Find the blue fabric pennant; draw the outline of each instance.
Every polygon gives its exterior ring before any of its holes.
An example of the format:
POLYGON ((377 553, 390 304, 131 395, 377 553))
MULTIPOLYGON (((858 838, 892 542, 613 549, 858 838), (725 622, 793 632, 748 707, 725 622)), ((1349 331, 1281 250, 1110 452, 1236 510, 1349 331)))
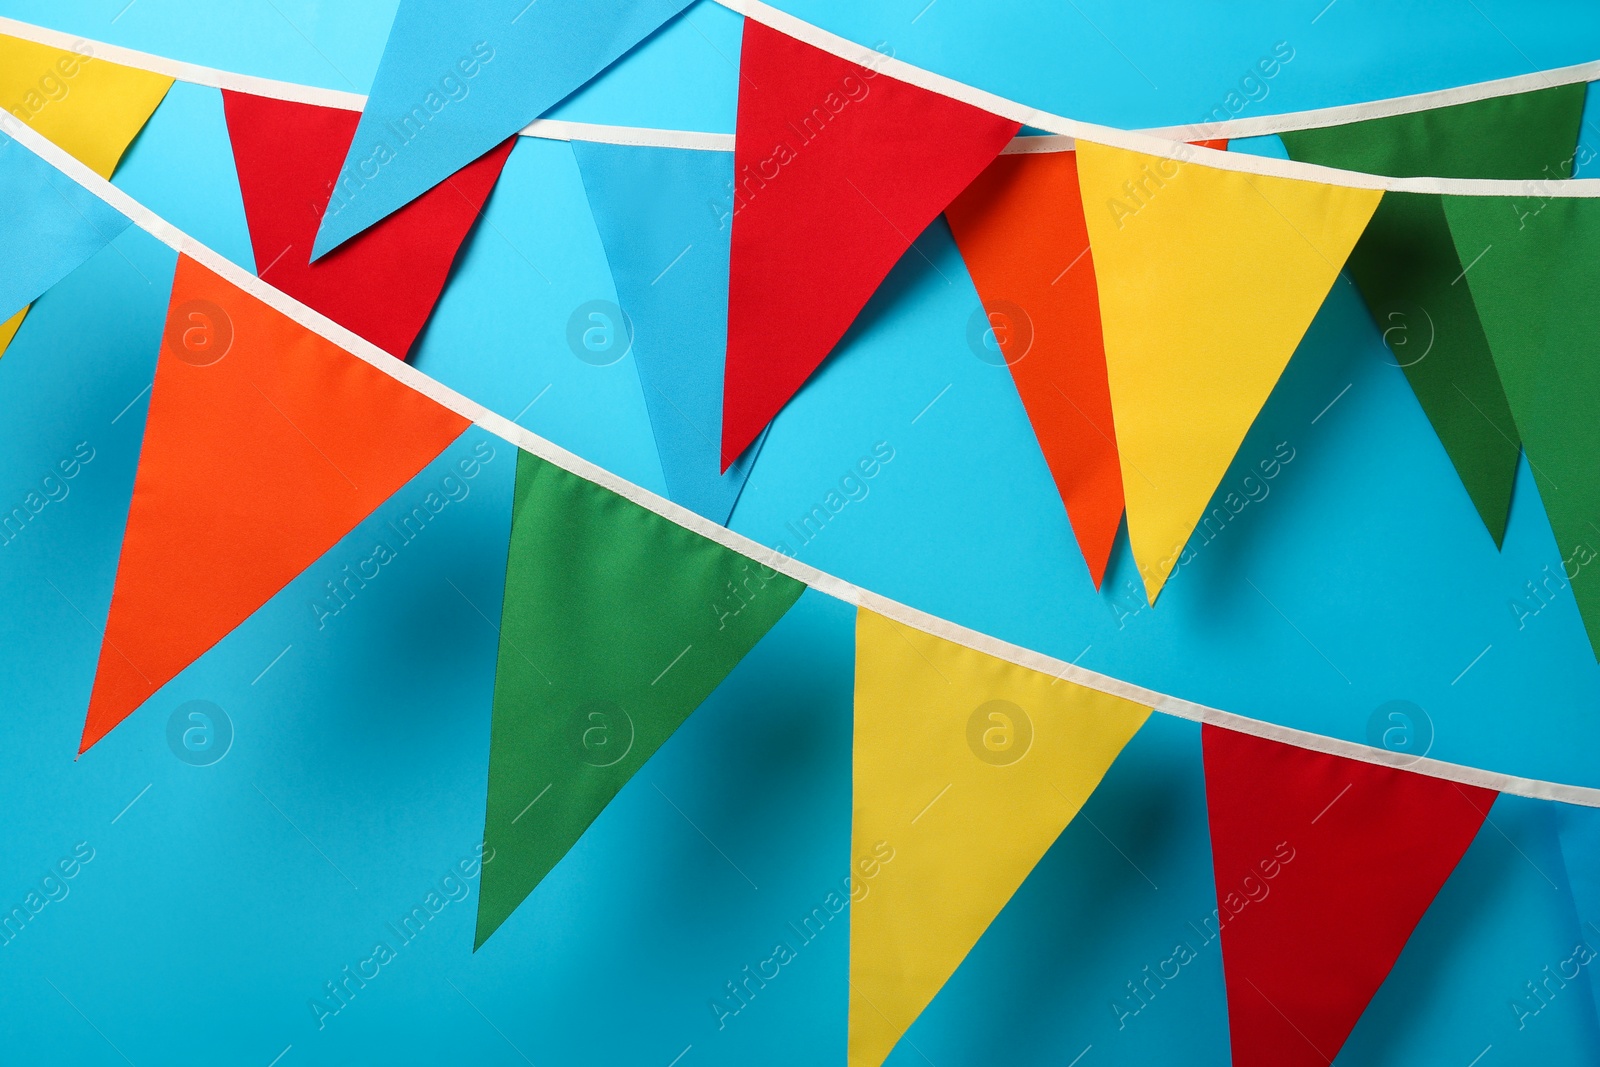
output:
POLYGON ((718 523, 726 524, 764 441, 765 433, 722 474, 720 451, 732 206, 729 192, 734 174, 733 153, 573 142, 573 147, 621 305, 633 328, 633 351, 669 493, 674 501, 718 523))
POLYGON ((0 134, 0 321, 10 317, 87 261, 126 228, 130 220, 18 142, 0 134))
POLYGON ((686 0, 401 0, 367 104, 319 230, 312 255, 315 259, 395 211, 496 146, 570 95, 690 4, 686 0))

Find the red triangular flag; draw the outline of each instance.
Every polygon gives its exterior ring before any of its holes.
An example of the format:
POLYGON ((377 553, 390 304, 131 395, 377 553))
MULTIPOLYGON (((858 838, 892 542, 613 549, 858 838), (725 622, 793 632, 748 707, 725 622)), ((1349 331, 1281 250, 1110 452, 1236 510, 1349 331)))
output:
POLYGON ((498 178, 515 139, 511 139, 314 264, 309 259, 320 222, 361 116, 359 112, 223 91, 226 117, 258 274, 270 284, 396 356, 404 359, 440 297, 453 261, 498 178))
POLYGON ((945 212, 1060 494, 1096 588, 1100 587, 1124 507, 1121 470, 1115 437, 1093 259, 1083 214, 1074 152, 1000 155, 945 212))
POLYGON ((1233 1056, 1235 1067, 1324 1067, 1336 1057, 1362 1012, 1389 972, 1419 920, 1472 841, 1496 796, 1494 791, 1300 748, 1206 725, 1201 732, 1233 1056))
POLYGON ((1019 124, 841 59, 748 19, 743 36, 737 125, 722 453, 724 469, 745 450, 832 349, 913 239, 971 182, 1019 130, 1019 124))
POLYGON ((80 751, 87 750, 158 689, 246 619, 444 450, 470 423, 271 308, 187 257, 180 255, 158 361, 128 520, 80 751))

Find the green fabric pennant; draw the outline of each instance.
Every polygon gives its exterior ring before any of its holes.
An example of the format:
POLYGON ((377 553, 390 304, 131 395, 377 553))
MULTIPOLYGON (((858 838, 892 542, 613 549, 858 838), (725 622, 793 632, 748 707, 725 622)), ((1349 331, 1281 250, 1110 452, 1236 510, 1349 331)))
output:
POLYGON ((1482 520, 1497 546, 1502 543, 1521 444, 1467 285, 1459 280, 1463 274, 1438 195, 1388 192, 1348 261, 1349 271, 1445 449, 1482 520))
MULTIPOLYGON (((1348 262, 1349 270, 1497 546, 1503 540, 1520 442, 1471 294, 1461 279, 1470 262, 1459 259, 1438 195, 1387 193, 1348 262)), ((1415 113, 1281 135, 1290 156, 1297 160, 1384 175, 1516 179, 1563 179, 1571 175, 1586 87, 1574 84, 1415 113)))
POLYGON ((1595 565, 1600 544, 1600 380, 1600 231, 1600 199, 1544 199, 1532 192, 1526 197, 1445 197, 1444 209, 1461 258, 1476 261, 1466 276, 1547 513, 1592 647, 1600 660, 1600 566, 1595 565))
POLYGON ((496 859, 484 868, 475 946, 481 946, 560 860, 621 788, 797 600, 806 586, 529 453, 519 452, 494 694, 484 841, 496 859))

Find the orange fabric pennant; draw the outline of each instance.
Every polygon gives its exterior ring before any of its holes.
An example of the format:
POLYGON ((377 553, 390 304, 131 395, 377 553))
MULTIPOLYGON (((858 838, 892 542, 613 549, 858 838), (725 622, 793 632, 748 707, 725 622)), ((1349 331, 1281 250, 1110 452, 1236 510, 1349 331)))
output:
POLYGON ((1075 152, 1000 155, 945 212, 1059 492, 1096 588, 1101 584, 1124 508, 1122 477, 1112 413, 1094 267, 1079 189, 1075 152))
POLYGON ((471 423, 303 327, 184 255, 179 257, 122 550, 80 750, 84 752, 160 688, 247 618, 444 450, 471 423))

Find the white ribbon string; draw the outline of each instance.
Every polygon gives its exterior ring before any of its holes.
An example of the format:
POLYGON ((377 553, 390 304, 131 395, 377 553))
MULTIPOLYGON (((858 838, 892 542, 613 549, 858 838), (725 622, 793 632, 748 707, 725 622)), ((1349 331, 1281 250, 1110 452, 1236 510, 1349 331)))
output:
MULTIPOLYGON (((1190 146, 1192 140, 1247 137, 1397 115, 1549 87, 1600 79, 1600 61, 1388 100, 1272 116, 1165 127, 1143 131, 1125 131, 1052 115, 897 60, 811 25, 757 0, 712 0, 729 9, 842 58, 1054 135, 1019 137, 1006 147, 1005 154, 1070 151, 1078 138, 1159 157, 1251 174, 1292 178, 1348 187, 1457 195, 1600 198, 1600 179, 1560 180, 1502 180, 1381 177, 1309 164, 1190 146)), ((360 111, 367 100, 362 95, 239 74, 175 60, 0 17, 0 33, 158 73, 189 83, 277 99, 360 111)), ((627 145, 733 151, 735 135, 538 119, 520 131, 523 136, 627 145)))
POLYGON ((0 129, 169 247, 194 259, 234 285, 394 379, 427 396, 495 436, 621 496, 697 534, 846 603, 872 610, 898 623, 1031 670, 1144 705, 1160 713, 1271 739, 1301 748, 1527 797, 1600 808, 1600 789, 1504 774, 1390 751, 1273 724, 1187 701, 1121 680, 989 636, 891 600, 770 549, 628 481, 552 443, 440 383, 275 288, 173 226, 58 147, 8 114, 0 114, 0 129))

